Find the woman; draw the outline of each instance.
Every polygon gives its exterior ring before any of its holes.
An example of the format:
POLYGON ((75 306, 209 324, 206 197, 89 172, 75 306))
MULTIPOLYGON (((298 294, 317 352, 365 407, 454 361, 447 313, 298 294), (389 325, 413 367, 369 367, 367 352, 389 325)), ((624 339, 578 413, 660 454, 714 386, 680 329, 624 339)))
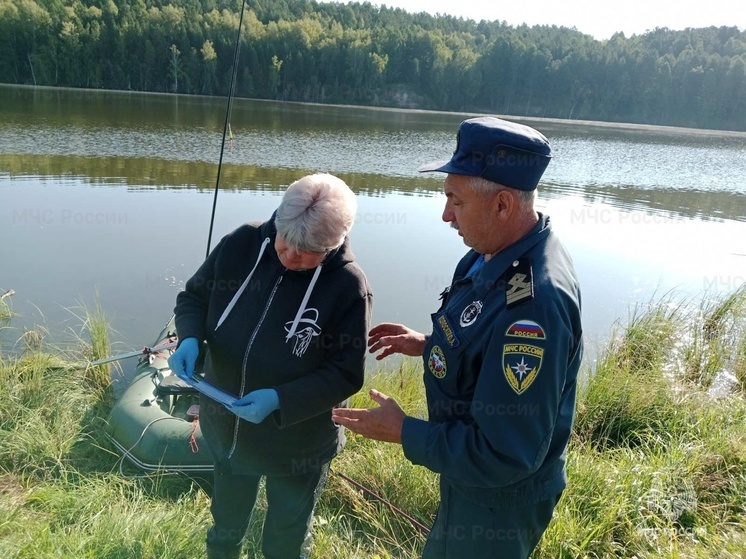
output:
POLYGON ((229 409, 202 395, 200 405, 200 425, 215 461, 215 477, 211 507, 214 524, 207 534, 208 558, 238 558, 261 480, 264 475, 268 503, 261 547, 266 559, 305 558, 310 550, 310 526, 315 502, 326 478, 330 459, 340 451, 345 441, 343 430, 331 421, 331 409, 362 388, 372 297, 365 275, 354 260, 347 235, 355 220, 356 198, 344 181, 327 173, 306 176, 290 185, 272 219, 258 226, 243 225, 222 239, 176 299, 176 327, 182 342, 168 361, 175 373, 192 375, 202 341, 207 341, 204 370, 206 380, 240 399, 229 409))

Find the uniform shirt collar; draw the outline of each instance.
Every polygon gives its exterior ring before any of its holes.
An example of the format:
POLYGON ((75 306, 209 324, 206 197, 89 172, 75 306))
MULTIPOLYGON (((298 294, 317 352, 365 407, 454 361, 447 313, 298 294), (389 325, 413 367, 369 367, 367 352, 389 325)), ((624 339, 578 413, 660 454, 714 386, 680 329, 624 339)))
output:
MULTIPOLYGON (((495 285, 513 264, 534 246, 546 238, 551 231, 550 217, 539 213, 539 219, 535 226, 523 237, 502 251, 498 253, 476 271, 471 277, 477 297, 483 298, 495 285)), ((472 251, 475 256, 469 259, 469 264, 466 270, 472 265, 478 256, 477 252, 472 251)))

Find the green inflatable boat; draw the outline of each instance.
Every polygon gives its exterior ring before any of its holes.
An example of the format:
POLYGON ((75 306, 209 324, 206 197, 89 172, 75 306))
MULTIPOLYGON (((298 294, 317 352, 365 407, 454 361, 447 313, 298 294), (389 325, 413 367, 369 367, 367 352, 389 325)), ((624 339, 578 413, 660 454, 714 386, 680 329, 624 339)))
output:
POLYGON ((177 340, 173 318, 162 331, 152 348, 146 348, 139 360, 134 378, 110 412, 108 423, 108 434, 114 446, 123 459, 140 469, 149 472, 207 473, 213 470, 212 460, 199 426, 199 394, 170 371, 167 361, 174 348, 158 349, 158 346, 172 344, 177 340))

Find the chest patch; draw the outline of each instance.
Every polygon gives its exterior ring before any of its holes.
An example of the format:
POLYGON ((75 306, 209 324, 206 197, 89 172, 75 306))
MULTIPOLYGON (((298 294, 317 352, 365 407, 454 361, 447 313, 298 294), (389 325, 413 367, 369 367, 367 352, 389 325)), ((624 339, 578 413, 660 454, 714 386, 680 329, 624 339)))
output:
POLYGON ((447 367, 444 353, 438 345, 432 347, 428 360, 428 366, 430 371, 436 378, 440 379, 444 378, 447 372, 447 367))
POLYGON ((459 323, 461 327, 467 327, 473 324, 477 319, 481 312, 484 304, 480 301, 475 301, 465 307, 460 317, 459 323))
POLYGON ((542 364, 544 349, 540 347, 533 345, 521 343, 505 344, 503 348, 503 355, 502 364, 504 374, 508 383, 514 391, 519 395, 526 391, 533 383, 538 375, 542 364))

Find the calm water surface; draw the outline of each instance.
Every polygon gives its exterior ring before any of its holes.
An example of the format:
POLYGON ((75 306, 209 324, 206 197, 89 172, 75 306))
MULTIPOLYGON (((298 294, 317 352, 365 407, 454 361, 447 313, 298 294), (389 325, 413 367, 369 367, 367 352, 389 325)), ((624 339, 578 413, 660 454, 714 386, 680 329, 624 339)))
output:
MULTIPOLYGON (((0 324, 0 350, 19 351, 22 330, 37 327, 48 329, 50 339, 63 344, 81 330, 80 306, 100 301, 115 329, 116 349, 126 351, 147 345, 170 317, 176 295, 204 257, 225 111, 225 99, 0 87, 0 292, 14 288, 12 303, 16 316, 0 324)), ((550 138, 555 154, 540 186, 539 209, 551 215, 555 228, 574 257, 583 290, 585 328, 591 355, 607 339, 616 321, 624 322, 633 310, 669 293, 685 299, 701 299, 732 291, 746 281, 746 134, 526 119, 550 138)), ((354 250, 374 289, 374 321, 400 321, 426 331, 438 297, 465 248, 457 234, 442 222, 442 174, 419 175, 415 169, 424 162, 447 157, 454 150, 456 125, 467 115, 236 100, 231 118, 236 145, 225 152, 212 242, 244 222, 268 219, 288 184, 308 172, 327 171, 343 177, 359 195, 359 215, 351 236, 354 250)))

